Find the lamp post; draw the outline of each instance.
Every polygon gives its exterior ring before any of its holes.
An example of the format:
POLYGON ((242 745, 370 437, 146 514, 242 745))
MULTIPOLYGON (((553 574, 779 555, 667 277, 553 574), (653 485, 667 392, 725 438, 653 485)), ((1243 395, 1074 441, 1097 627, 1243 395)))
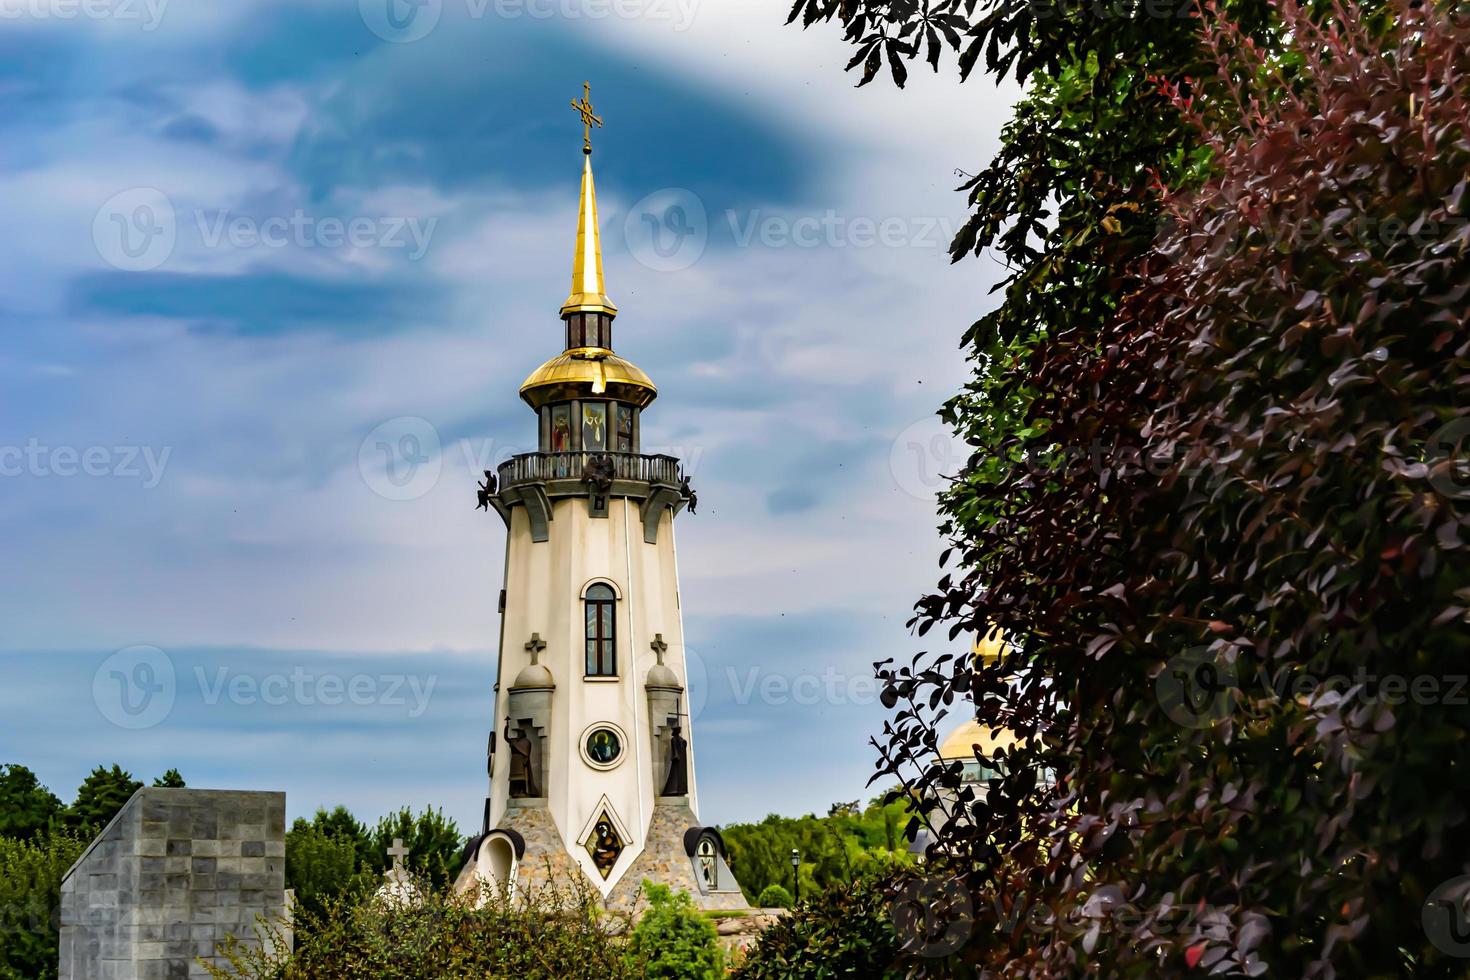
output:
POLYGON ((794 848, 791 851, 791 863, 793 870, 793 905, 799 904, 800 889, 799 876, 800 855, 798 850, 794 848))

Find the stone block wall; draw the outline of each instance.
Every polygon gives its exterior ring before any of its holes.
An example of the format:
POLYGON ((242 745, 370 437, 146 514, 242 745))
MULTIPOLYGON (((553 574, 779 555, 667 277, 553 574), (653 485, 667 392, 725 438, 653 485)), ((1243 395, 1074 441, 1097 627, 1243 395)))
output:
POLYGON ((283 793, 150 788, 140 789, 69 871, 62 884, 60 980, 167 980, 208 977, 197 957, 213 960, 216 947, 228 934, 252 942, 260 916, 277 925, 286 918, 285 865, 285 797, 283 793))

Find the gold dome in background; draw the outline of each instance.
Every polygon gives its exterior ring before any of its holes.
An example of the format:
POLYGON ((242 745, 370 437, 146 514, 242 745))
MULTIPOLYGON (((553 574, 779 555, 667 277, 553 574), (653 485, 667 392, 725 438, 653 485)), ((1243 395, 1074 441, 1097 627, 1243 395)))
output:
MULTIPOLYGON (((997 749, 1010 749, 1018 744, 1018 737, 1007 729, 993 729, 972 719, 962 723, 944 739, 939 749, 939 758, 948 761, 960 760, 968 762, 975 762, 974 746, 979 745, 982 754, 989 756, 997 749)), ((1005 635, 999 628, 993 628, 982 635, 977 635, 972 647, 972 655, 979 664, 989 665, 995 663, 1009 645, 1005 635)))
POLYGON ((987 665, 995 662, 1008 645, 1004 633, 997 627, 991 629, 982 636, 978 635, 972 648, 972 654, 979 661, 987 665))
POLYGON ((996 730, 971 720, 962 724, 944 740, 939 749, 939 757, 946 761, 959 760, 969 762, 975 762, 974 746, 979 746, 982 754, 988 757, 997 749, 1011 749, 1018 744, 1018 737, 1007 729, 996 730))

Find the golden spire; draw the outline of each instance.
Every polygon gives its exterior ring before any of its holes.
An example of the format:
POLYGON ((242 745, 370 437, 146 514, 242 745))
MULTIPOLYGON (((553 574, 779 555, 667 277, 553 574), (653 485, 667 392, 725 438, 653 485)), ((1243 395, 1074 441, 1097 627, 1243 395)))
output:
POLYGON ((602 127, 602 118, 594 114, 590 98, 590 83, 584 83, 584 96, 580 102, 573 100, 571 104, 581 117, 584 125, 584 166, 574 266, 570 293, 560 312, 563 316, 575 312, 600 312, 616 316, 617 308, 606 295, 602 263, 594 178, 590 164, 592 126, 602 127))

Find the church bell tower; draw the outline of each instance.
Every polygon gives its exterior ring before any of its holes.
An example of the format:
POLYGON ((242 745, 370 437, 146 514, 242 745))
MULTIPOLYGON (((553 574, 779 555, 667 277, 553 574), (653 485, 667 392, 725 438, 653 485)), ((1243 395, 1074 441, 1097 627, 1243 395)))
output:
POLYGON ((507 459, 481 488, 480 504, 500 515, 507 529, 498 672, 488 753, 489 786, 481 834, 471 842, 457 886, 504 889, 515 895, 585 877, 610 907, 632 906, 644 878, 685 890, 705 908, 739 908, 746 904, 726 864, 719 832, 700 825, 675 545, 675 518, 695 503, 678 458, 641 452, 642 416, 659 394, 648 375, 613 350, 613 326, 619 310, 606 294, 592 165, 591 127, 603 125, 590 103, 590 84, 573 104, 585 125, 580 205, 570 293, 561 307, 563 350, 531 373, 518 392, 535 415, 540 450, 507 459))

